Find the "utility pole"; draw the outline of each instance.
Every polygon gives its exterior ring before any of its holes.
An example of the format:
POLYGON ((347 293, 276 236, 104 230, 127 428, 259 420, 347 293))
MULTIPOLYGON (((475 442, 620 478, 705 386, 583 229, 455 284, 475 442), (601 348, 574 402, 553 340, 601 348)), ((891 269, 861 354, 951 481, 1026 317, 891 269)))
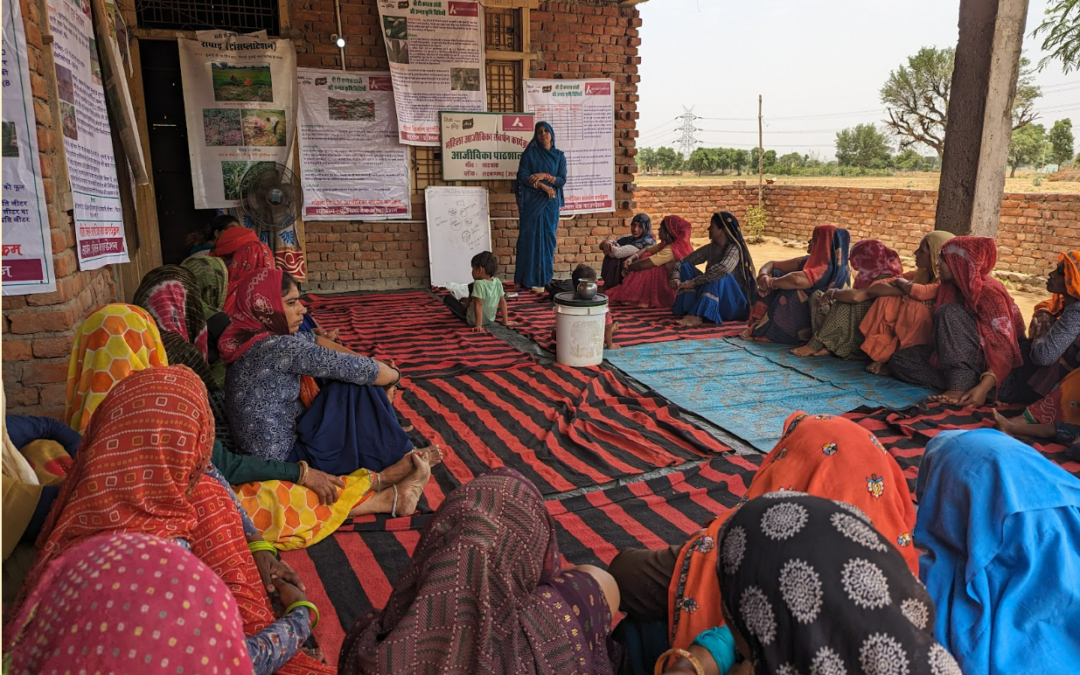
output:
POLYGON ((759 94, 759 114, 758 118, 759 126, 759 192, 759 208, 763 207, 763 134, 762 111, 762 96, 759 94))
POLYGON ((675 142, 680 148, 685 161, 689 159, 690 155, 693 151, 695 146, 700 143, 694 134, 700 130, 695 127, 695 121, 701 118, 693 113, 693 107, 688 109, 684 106, 684 113, 676 118, 682 121, 682 125, 675 130, 683 135, 675 142))

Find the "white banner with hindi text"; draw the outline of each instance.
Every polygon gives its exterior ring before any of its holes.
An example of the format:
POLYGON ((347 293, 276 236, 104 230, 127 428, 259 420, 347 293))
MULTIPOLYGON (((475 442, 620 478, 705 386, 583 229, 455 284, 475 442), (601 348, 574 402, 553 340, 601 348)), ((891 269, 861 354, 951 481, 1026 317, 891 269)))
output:
POLYGON ((521 156, 533 135, 533 115, 522 113, 475 113, 441 112, 441 127, 443 180, 512 180, 516 178, 521 156))

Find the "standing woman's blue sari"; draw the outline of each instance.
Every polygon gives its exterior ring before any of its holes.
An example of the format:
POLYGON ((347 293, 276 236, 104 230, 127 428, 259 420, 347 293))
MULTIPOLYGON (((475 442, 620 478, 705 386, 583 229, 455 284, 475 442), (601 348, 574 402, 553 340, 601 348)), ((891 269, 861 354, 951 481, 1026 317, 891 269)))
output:
POLYGON ((519 233, 516 248, 515 284, 528 288, 543 288, 553 279, 553 267, 560 207, 564 205, 563 190, 566 180, 567 165, 564 153, 555 147, 555 137, 551 126, 545 122, 538 122, 534 130, 534 137, 522 154, 517 175, 516 192, 519 215, 519 233), (537 173, 550 174, 555 180, 547 185, 555 189, 555 198, 550 198, 540 187, 533 187, 528 180, 530 176, 537 173), (544 148, 537 138, 535 133, 543 126, 552 138, 551 148, 544 148))

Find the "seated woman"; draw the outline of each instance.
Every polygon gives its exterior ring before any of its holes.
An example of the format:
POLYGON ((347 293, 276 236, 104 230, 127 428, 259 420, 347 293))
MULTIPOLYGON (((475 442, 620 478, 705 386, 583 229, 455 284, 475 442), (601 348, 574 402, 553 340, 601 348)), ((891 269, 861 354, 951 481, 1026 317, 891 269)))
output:
POLYGON ((859 331, 860 323, 878 296, 896 290, 888 283, 903 273, 899 254, 875 239, 862 240, 851 247, 849 259, 856 276, 853 289, 833 289, 813 292, 810 304, 813 336, 807 344, 791 350, 792 354, 803 357, 821 357, 831 353, 840 358, 856 358, 860 356, 860 348, 863 336, 859 331))
POLYGON ((812 335, 809 296, 816 291, 847 288, 850 280, 848 261, 849 234, 846 230, 830 225, 816 226, 807 249, 808 255, 783 261, 771 261, 762 266, 757 281, 758 298, 752 308, 748 328, 739 336, 748 339, 785 344, 796 344, 808 341, 812 335))
POLYGON ((202 382, 185 366, 153 368, 131 374, 110 391, 93 418, 72 468, 39 538, 39 558, 25 588, 31 595, 54 560, 92 537, 120 532, 142 533, 168 539, 188 549, 211 568, 237 601, 247 646, 256 673, 334 673, 333 669, 299 652, 311 632, 312 617, 304 599, 302 583, 293 570, 259 547, 265 543, 238 506, 236 498, 210 464, 214 425, 202 382), (287 610, 277 621, 268 594, 276 589, 287 610))
POLYGON ((537 489, 517 472, 501 467, 451 491, 424 530, 408 567, 396 585, 383 611, 362 617, 346 636, 338 662, 341 675, 396 673, 482 673, 496 675, 553 673, 606 675, 614 672, 608 649, 608 634, 620 593, 609 574, 591 566, 559 568, 561 563, 554 524, 537 489))
POLYGON ((236 675, 255 675, 252 657, 246 647, 242 621, 236 600, 226 584, 206 582, 216 576, 213 570, 185 548, 170 541, 140 533, 113 533, 88 538, 53 560, 20 612, 4 630, 4 661, 10 660, 11 675, 27 675, 68 672, 77 662, 78 672, 148 672, 164 662, 175 673, 232 673, 236 675), (133 619, 134 606, 153 617, 166 617, 148 622, 133 619), (105 625, 111 630, 95 630, 91 639, 85 625, 105 625), (205 606, 213 611, 198 611, 205 606), (157 639, 148 639, 151 631, 157 639))
POLYGON ((1080 572, 1080 481, 1026 445, 995 430, 981 429, 972 431, 945 431, 930 441, 919 469, 916 539, 929 550, 922 563, 920 576, 937 607, 937 637, 957 658, 964 673, 1002 675, 1021 672, 1042 675, 1074 672, 1080 660, 1080 586, 1075 582, 1080 572))
POLYGON ((199 291, 203 316, 206 323, 208 335, 207 345, 211 376, 215 384, 215 390, 224 391, 226 369, 218 350, 217 343, 230 321, 228 314, 224 312, 229 276, 227 267, 222 259, 211 256, 188 257, 180 265, 192 273, 199 291))
POLYGON ((274 267, 273 254, 267 245, 260 240, 257 233, 241 225, 237 221, 235 225, 224 230, 218 238, 210 255, 223 259, 228 270, 228 286, 226 300, 226 311, 228 311, 235 291, 235 284, 240 277, 255 271, 274 267))
POLYGON ((45 417, 7 415, 4 399, 0 394, 0 412, 3 434, 3 598, 5 603, 13 600, 36 556, 34 545, 54 501, 80 442, 80 435, 59 421, 45 417))
POLYGON ((652 232, 650 217, 644 213, 639 213, 634 216, 630 224, 630 235, 616 239, 609 239, 601 242, 600 247, 605 256, 601 272, 605 292, 622 283, 624 260, 645 248, 653 246, 656 242, 652 232))
POLYGON ((140 307, 117 303, 103 306, 90 314, 81 324, 75 336, 69 366, 66 395, 65 422, 77 432, 84 433, 95 410, 115 384, 132 372, 148 368, 168 365, 167 355, 156 323, 151 315, 140 307))
POLYGON ((933 305, 941 281, 936 277, 941 247, 956 235, 943 231, 932 231, 923 237, 914 255, 916 270, 890 282, 889 286, 877 285, 871 287, 876 298, 858 327, 864 338, 860 349, 873 361, 865 369, 872 374, 889 375, 888 361, 897 350, 933 342, 933 305))
POLYGON ((210 391, 218 390, 219 386, 214 379, 208 359, 208 332, 198 284, 193 274, 186 268, 176 265, 166 265, 152 270, 145 275, 133 298, 133 304, 142 307, 155 319, 170 365, 186 365, 198 374, 210 391))
POLYGON ((188 257, 204 257, 210 255, 220 235, 228 228, 241 225, 239 221, 235 216, 224 214, 216 216, 212 221, 201 229, 189 234, 187 238, 187 242, 190 247, 188 257))
POLYGON ((659 242, 640 251, 624 260, 624 276, 619 286, 606 293, 610 302, 633 305, 642 308, 669 308, 674 304, 675 294, 669 283, 669 270, 677 265, 677 261, 693 252, 691 241, 692 226, 689 222, 678 216, 671 215, 664 218, 659 229, 659 242))
MULTIPOLYGON (((290 275, 271 268, 256 271, 237 282, 236 300, 231 324, 219 342, 219 349, 229 368, 226 390, 226 401, 232 434, 242 450, 265 459, 303 461, 320 470, 339 475, 351 474, 361 468, 378 472, 400 461, 414 446, 401 427, 384 388, 396 385, 401 377, 400 370, 374 359, 357 355, 321 337, 298 331, 306 310, 300 301, 300 288, 290 275), (301 379, 306 377, 326 380, 308 408, 301 399, 301 379)), ((437 464, 438 448, 427 448, 424 457, 437 464)), ((416 500, 407 500, 414 508, 416 500)))
MULTIPOLYGON (((785 424, 785 432, 757 472, 747 491, 747 498, 789 490, 844 502, 852 512, 871 523, 898 551, 914 575, 918 569, 918 551, 913 547, 911 533, 915 524, 915 511, 903 471, 869 431, 849 420, 827 415, 810 416, 800 411, 790 416, 785 424)), ((660 651, 666 648, 689 649, 699 635, 725 623, 718 600, 720 592, 716 576, 719 531, 732 512, 728 511, 714 519, 684 544, 658 550, 629 549, 619 552, 608 569, 621 588, 622 609, 627 615, 626 629, 637 623, 645 642, 655 646, 642 652, 642 667, 650 671, 660 651), (656 630, 655 621, 663 627, 664 636, 654 635, 656 630)))
MULTIPOLYGON (((848 505, 809 495, 787 495, 781 492, 749 501, 731 517, 717 539, 719 565, 714 568, 721 592, 706 602, 721 604, 732 636, 714 635, 709 642, 726 655, 725 665, 735 662, 732 642, 745 659, 732 673, 844 673, 928 675, 959 674, 960 670, 950 653, 934 638, 935 608, 931 598, 885 536, 864 524, 848 505)), ((694 665, 684 658, 668 670, 669 674, 691 672, 694 665)))
POLYGON ((1022 315, 1003 284, 990 274, 996 263, 996 245, 993 238, 963 236, 953 238, 942 246, 938 270, 940 284, 933 321, 934 344, 913 346, 895 353, 888 364, 896 379, 945 392, 929 398, 952 405, 978 407, 984 404, 990 392, 1009 375, 1012 369, 1023 364, 1018 340, 1025 335, 1022 315))
POLYGON ((741 234, 738 220, 729 212, 713 213, 709 229, 710 243, 681 259, 670 271, 669 279, 677 294, 673 310, 675 314, 683 316, 682 324, 688 326, 699 325, 704 319, 721 325, 724 321, 745 321, 749 313, 749 304, 756 295, 757 290, 753 260, 741 234), (699 272, 695 266, 706 263, 705 273, 699 272))

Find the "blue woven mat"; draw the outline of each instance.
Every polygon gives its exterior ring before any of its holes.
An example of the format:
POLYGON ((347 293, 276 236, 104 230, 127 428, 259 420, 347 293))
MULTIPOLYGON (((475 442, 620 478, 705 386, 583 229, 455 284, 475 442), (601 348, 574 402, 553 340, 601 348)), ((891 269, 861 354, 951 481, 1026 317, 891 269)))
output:
POLYGON ((638 345, 604 353, 610 363, 675 403, 704 417, 762 451, 769 452, 781 436, 783 422, 790 413, 801 409, 811 414, 841 414, 861 406, 902 408, 923 400, 933 392, 886 377, 877 377, 864 372, 865 363, 831 358, 800 358, 790 355, 788 346, 746 341, 736 338, 723 338, 638 345))

